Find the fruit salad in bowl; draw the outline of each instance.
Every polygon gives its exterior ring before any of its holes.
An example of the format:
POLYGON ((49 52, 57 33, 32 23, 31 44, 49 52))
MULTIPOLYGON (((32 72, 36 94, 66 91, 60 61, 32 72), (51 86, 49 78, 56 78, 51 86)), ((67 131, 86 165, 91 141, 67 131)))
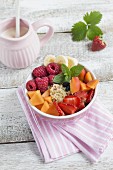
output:
POLYGON ((31 108, 40 116, 41 116, 46 119, 47 118, 54 120, 62 120, 62 119, 66 120, 75 119, 84 115, 88 110, 93 103, 96 97, 98 86, 98 81, 95 76, 92 72, 82 65, 78 63, 77 59, 74 58, 69 56, 64 56, 60 55, 60 56, 47 55, 44 60, 44 62, 42 65, 35 68, 34 69, 27 79, 25 85, 25 93, 27 100, 30 105, 31 108))

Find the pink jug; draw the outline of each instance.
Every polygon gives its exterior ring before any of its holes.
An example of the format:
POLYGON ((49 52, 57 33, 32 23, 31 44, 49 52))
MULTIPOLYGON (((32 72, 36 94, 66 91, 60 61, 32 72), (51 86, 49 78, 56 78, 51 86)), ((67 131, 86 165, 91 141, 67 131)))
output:
POLYGON ((52 36, 54 32, 53 27, 49 20, 44 19, 42 20, 37 21, 32 24, 28 24, 30 23, 24 19, 21 19, 20 24, 20 28, 24 28, 23 27, 27 29, 27 32, 22 36, 18 38, 15 38, 1 35, 7 30, 15 27, 15 18, 10 18, 12 19, 8 19, 0 23, 0 61, 5 65, 8 67, 13 68, 17 68, 17 69, 21 68, 25 68, 33 63, 36 59, 37 58, 40 51, 40 48, 43 47, 52 36), (36 32, 40 27, 42 27, 45 26, 49 27, 49 30, 40 40, 36 32))

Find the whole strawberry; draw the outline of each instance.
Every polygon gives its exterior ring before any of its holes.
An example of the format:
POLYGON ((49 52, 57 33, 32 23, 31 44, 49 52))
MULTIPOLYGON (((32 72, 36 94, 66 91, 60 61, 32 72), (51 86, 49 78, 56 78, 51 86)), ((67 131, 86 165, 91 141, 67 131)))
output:
POLYGON ((106 43, 104 42, 100 36, 96 36, 93 40, 92 47, 91 46, 92 51, 98 51, 104 49, 106 47, 106 43))

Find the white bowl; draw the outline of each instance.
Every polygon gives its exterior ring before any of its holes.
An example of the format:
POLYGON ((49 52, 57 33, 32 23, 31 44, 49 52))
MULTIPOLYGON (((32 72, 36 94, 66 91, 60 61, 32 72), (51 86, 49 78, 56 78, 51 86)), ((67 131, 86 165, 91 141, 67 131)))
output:
MULTIPOLYGON (((82 117, 86 114, 87 114, 88 111, 91 107, 97 96, 98 86, 98 84, 95 90, 95 92, 93 98, 89 104, 83 109, 73 114, 64 116, 56 116, 47 114, 41 111, 35 107, 31 105, 29 101, 29 97, 27 95, 26 83, 30 80, 33 79, 32 74, 30 74, 27 79, 25 83, 25 88, 24 92, 25 92, 26 99, 30 106, 35 112, 35 113, 41 117, 41 118, 51 122, 58 123, 58 122, 63 123, 69 122, 74 120, 73 119, 76 121, 82 117)), ((84 67, 86 70, 90 72, 94 80, 95 78, 96 80, 96 77, 92 71, 85 67, 84 67)))

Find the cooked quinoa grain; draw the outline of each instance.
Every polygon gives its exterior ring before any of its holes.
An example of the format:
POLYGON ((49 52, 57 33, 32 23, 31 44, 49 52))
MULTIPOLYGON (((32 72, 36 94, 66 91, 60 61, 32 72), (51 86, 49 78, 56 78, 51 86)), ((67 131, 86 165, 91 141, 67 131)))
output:
POLYGON ((58 84, 54 84, 50 89, 50 94, 52 98, 53 101, 61 102, 64 98, 66 96, 67 96, 68 93, 66 92, 64 87, 63 86, 58 84))

